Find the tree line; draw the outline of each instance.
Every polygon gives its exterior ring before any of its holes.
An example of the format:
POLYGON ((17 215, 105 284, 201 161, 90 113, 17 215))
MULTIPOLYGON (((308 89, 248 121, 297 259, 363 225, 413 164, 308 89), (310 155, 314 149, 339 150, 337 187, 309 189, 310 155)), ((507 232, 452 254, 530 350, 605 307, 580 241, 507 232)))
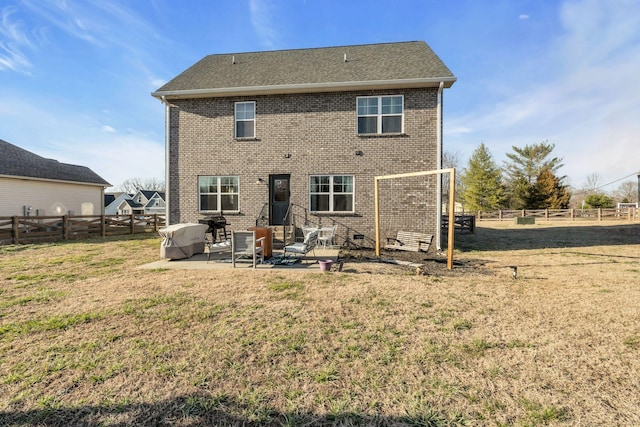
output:
MULTIPOLYGON (((513 146, 501 168, 494 160, 487 146, 483 142, 472 154, 467 165, 459 175, 456 184, 458 188, 458 201, 461 202, 465 211, 487 211, 501 209, 566 209, 571 207, 573 191, 566 182, 566 177, 558 173, 563 164, 561 158, 553 156, 554 144, 545 141, 521 147, 513 146)), ((588 179, 586 188, 576 191, 581 197, 582 203, 577 207, 590 208, 615 208, 615 199, 599 190, 597 174, 592 174, 588 179)), ((633 193, 638 187, 628 182, 619 187, 625 194, 617 199, 621 202, 633 202, 637 200, 633 193)), ((444 162, 449 167, 455 167, 458 160, 456 155, 446 154, 444 162)))

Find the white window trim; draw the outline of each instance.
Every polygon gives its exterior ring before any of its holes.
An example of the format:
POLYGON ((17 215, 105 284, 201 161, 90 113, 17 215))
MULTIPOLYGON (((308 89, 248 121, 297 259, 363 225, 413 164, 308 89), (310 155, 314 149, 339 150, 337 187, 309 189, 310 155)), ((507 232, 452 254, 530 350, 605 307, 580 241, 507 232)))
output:
POLYGON ((222 212, 221 200, 222 194, 237 194, 238 200, 238 210, 224 210, 224 212, 230 212, 235 213, 240 212, 240 180, 239 176, 227 175, 199 175, 197 179, 198 208, 198 212, 222 212), (204 194, 215 194, 213 193, 200 193, 200 184, 199 179, 202 177, 212 177, 216 178, 217 184, 217 193, 215 193, 217 197, 217 206, 221 209, 215 210, 203 210, 201 204, 201 196, 204 194), (238 189, 237 193, 221 193, 221 178, 236 178, 238 185, 238 189))
POLYGON ((234 137, 238 139, 251 139, 256 138, 256 101, 240 101, 234 103, 234 137), (253 104, 253 119, 238 119, 237 115, 237 109, 239 104, 253 104), (247 136, 239 137, 237 134, 237 124, 239 121, 246 122, 252 121, 253 125, 253 136, 247 136))
POLYGON ((315 174, 309 176, 309 211, 319 213, 344 214, 350 214, 355 212, 355 200, 356 196, 355 181, 355 176, 351 174, 315 174), (352 183, 353 191, 349 193, 334 193, 333 188, 333 180, 335 176, 342 176, 340 177, 348 176, 352 178, 352 183), (348 211, 335 211, 333 206, 335 194, 350 194, 352 197, 352 209, 348 211), (313 194, 322 194, 320 195, 329 194, 329 211, 315 211, 311 210, 311 204, 312 206, 311 198, 313 194), (330 177, 329 188, 329 193, 319 192, 311 193, 311 179, 314 177, 330 177))
POLYGON ((404 95, 400 94, 396 94, 394 95, 361 96, 356 98, 356 130, 358 135, 374 135, 397 134, 404 134, 404 118, 405 114, 404 95), (402 103, 402 114, 382 114, 382 99, 387 97, 401 97, 402 103), (362 115, 358 114, 358 109, 359 99, 366 99, 377 98, 378 102, 377 114, 368 114, 362 115), (377 128, 375 133, 360 133, 358 130, 358 119, 361 117, 377 117, 377 128), (396 116, 401 116, 401 128, 400 132, 392 132, 382 133, 382 121, 383 117, 393 117, 396 116))

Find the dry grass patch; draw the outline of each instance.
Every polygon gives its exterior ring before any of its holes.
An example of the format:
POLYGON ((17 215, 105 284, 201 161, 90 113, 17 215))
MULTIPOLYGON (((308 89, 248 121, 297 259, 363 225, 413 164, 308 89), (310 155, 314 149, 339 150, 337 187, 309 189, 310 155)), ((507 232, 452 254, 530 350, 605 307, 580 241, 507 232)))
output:
POLYGON ((61 244, 0 247, 0 419, 7 425, 308 425, 408 425, 431 426, 478 425, 640 425, 640 318, 636 315, 640 300, 638 225, 600 227, 600 231, 575 225, 519 227, 483 224, 476 234, 458 236, 456 259, 464 266, 448 275, 445 271, 419 277, 400 267, 375 273, 377 263, 347 262, 343 271, 326 274, 280 270, 140 270, 135 268, 158 257, 159 239, 145 238, 61 244), (510 265, 518 265, 518 280, 511 279, 510 265))

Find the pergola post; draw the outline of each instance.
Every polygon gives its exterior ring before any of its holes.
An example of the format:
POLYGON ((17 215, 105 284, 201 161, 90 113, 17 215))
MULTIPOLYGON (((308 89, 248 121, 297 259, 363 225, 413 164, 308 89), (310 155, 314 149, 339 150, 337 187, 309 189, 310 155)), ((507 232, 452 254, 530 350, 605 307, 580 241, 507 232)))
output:
MULTIPOLYGON (((448 242, 447 247, 447 265, 448 269, 453 269, 453 263, 454 236, 455 220, 455 169, 453 168, 435 170, 380 176, 374 177, 374 198, 375 220, 376 256, 380 256, 380 229, 379 206, 379 186, 378 181, 381 180, 403 178, 439 174, 450 173, 449 208, 448 242)), ((437 224, 439 233, 442 224, 437 224)), ((441 193, 436 196, 441 198, 441 193)))

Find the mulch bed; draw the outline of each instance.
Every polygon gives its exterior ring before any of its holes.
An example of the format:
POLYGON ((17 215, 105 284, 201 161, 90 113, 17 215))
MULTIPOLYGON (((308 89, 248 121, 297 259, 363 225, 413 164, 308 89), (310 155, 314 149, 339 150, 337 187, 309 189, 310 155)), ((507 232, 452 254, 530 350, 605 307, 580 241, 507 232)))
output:
POLYGON ((447 254, 433 251, 427 253, 419 252, 395 251, 382 251, 379 257, 375 255, 375 250, 366 248, 361 249, 344 249, 340 251, 340 259, 343 263, 342 271, 346 272, 380 274, 395 274, 404 275, 411 274, 433 276, 456 276, 474 274, 493 274, 488 270, 483 268, 484 262, 480 260, 454 260, 453 269, 449 270, 447 266, 447 254))

